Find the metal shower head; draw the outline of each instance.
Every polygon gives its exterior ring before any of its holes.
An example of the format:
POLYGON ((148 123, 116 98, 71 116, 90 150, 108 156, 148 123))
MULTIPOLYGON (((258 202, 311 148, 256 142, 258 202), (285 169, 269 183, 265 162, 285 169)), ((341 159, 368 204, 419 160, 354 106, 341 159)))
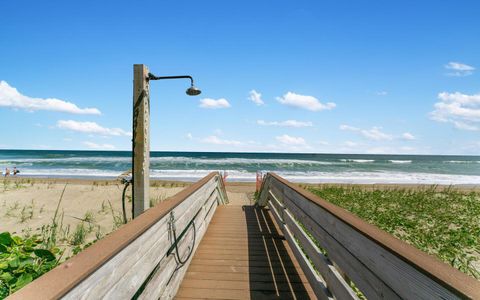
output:
POLYGON ((195 96, 201 94, 201 90, 197 88, 193 85, 191 87, 186 90, 186 94, 190 96, 195 96))

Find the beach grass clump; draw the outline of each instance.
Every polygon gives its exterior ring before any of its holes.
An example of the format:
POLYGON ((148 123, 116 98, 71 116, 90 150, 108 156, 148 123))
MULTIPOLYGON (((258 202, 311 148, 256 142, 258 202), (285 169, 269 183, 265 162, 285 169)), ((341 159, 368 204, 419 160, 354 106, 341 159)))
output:
POLYGON ((42 247, 42 241, 38 235, 29 236, 24 238, 17 236, 13 236, 8 232, 4 232, 0 234, 0 299, 5 298, 12 293, 18 290, 38 277, 52 269, 58 264, 59 258, 55 255, 59 252, 51 249, 46 249, 42 247))
POLYGON ((112 231, 115 230, 125 223, 124 222, 124 221, 121 213, 116 212, 113 207, 110 201, 108 199, 108 202, 113 221, 113 226, 112 231))
POLYGON ((82 245, 85 241, 87 234, 87 230, 84 224, 84 222, 79 222, 81 223, 78 223, 73 233, 70 241, 71 245, 76 246, 82 245))
POLYGON ((34 216, 35 206, 33 198, 30 205, 24 205, 20 213, 20 223, 24 223, 25 221, 33 219, 34 216))
POLYGON ((7 217, 15 217, 15 213, 18 208, 19 208, 19 202, 17 201, 15 201, 12 205, 8 206, 5 210, 5 214, 3 214, 7 217))
POLYGON ((167 197, 165 193, 161 193, 155 196, 150 198, 149 203, 150 207, 154 207, 155 206, 159 203, 164 201, 167 197))
POLYGON ((452 188, 440 190, 435 186, 417 189, 405 189, 401 188, 368 190, 356 187, 323 186, 309 189, 314 193, 324 199, 349 211, 368 222, 423 251, 435 256, 461 271, 480 280, 480 192, 465 192, 452 188))

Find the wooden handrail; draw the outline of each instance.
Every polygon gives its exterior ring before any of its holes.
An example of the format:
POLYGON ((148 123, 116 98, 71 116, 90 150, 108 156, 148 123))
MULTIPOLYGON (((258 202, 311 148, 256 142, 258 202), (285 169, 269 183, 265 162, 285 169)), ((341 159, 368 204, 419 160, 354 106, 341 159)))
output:
MULTIPOLYGON (((140 260, 148 256, 152 256, 151 260, 169 266, 174 257, 166 257, 166 252, 170 243, 168 239, 167 220, 171 211, 176 211, 178 231, 181 232, 194 216, 198 216, 199 220, 198 230, 196 246, 203 235, 214 210, 210 209, 226 200, 226 193, 219 172, 214 172, 152 208, 75 256, 45 274, 12 295, 7 299, 55 299, 75 294, 75 289, 79 290, 79 294, 89 292, 95 297, 102 298, 103 293, 111 296, 115 294, 130 298, 135 294, 130 290, 123 292, 111 287, 118 283, 108 281, 113 274, 120 272, 115 266, 121 267, 125 262, 119 259, 124 256, 126 251, 131 251, 130 255, 141 255, 136 251, 129 250, 135 247, 140 247, 147 242, 140 240, 147 235, 153 235, 147 241, 152 245, 136 260, 132 260, 131 264, 136 266, 140 260), (99 279, 95 282, 95 277, 98 272, 99 279), (109 266, 113 265, 112 270, 106 270, 109 266), (203 210, 201 215, 198 214, 198 209, 203 210), (108 275, 101 275, 99 271, 103 272, 108 275), (102 293, 93 294, 94 290, 102 293), (163 247, 158 247, 162 242, 163 247), (106 288, 100 286, 105 284, 106 288), (90 286, 86 286, 88 281, 90 286)), ((138 272, 128 284, 136 284, 135 291, 141 286, 146 277, 138 278, 138 272)), ((147 270, 146 274, 149 274, 156 264, 142 266, 147 270)), ((186 249, 189 243, 182 240, 178 247, 186 249)), ((174 274, 164 274, 169 277, 178 276, 174 274)), ((121 272, 131 272, 130 267, 121 272)))
POLYGON ((470 277, 454 268, 400 240, 380 229, 366 222, 347 211, 322 199, 308 191, 304 190, 273 173, 268 173, 260 194, 259 205, 268 205, 277 219, 290 243, 292 248, 301 246, 300 256, 306 253, 322 276, 320 283, 325 285, 327 291, 323 295, 328 298, 330 293, 336 296, 338 291, 346 298, 355 298, 354 294, 349 292, 349 279, 369 298, 408 298, 412 299, 441 298, 461 298, 480 299, 480 282, 470 277), (322 249, 317 248, 318 243, 322 249))

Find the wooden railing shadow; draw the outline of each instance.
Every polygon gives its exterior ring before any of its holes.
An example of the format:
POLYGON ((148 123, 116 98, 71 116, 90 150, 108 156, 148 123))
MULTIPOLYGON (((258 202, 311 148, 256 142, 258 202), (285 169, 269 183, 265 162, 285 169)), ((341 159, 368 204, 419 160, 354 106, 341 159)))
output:
MULTIPOLYGON (((268 173, 263 182, 258 202, 259 207, 268 207, 275 220, 295 257, 309 283, 308 287, 312 289, 317 298, 324 299, 350 299, 355 300, 365 297, 369 299, 480 299, 480 282, 385 232, 353 215, 349 212, 326 201, 273 173, 268 173)), ((258 207, 255 211, 265 212, 258 207)))
POLYGON ((309 297, 305 284, 305 277, 299 274, 296 268, 298 264, 292 260, 287 249, 284 244, 284 237, 278 229, 267 208, 255 206, 243 206, 247 225, 248 241, 249 277, 250 291, 250 299, 276 298, 281 299, 308 299, 309 297))

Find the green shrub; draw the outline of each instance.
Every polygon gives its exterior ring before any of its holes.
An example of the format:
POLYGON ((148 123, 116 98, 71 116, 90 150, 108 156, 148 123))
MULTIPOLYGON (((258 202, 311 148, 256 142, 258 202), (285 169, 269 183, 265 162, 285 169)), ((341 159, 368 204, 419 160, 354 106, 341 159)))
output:
POLYGON ((476 192, 467 193, 451 188, 440 190, 435 186, 412 190, 400 188, 385 190, 367 190, 356 187, 325 186, 318 188, 310 188, 311 191, 324 199, 349 211, 366 221, 423 251, 433 255, 461 271, 475 278, 480 279, 480 270, 474 265, 479 262, 480 244, 480 193, 476 192))
POLYGON ((0 234, 0 300, 6 297, 10 294, 18 290, 27 284, 53 268, 59 263, 55 253, 59 253, 58 248, 48 250, 40 248, 42 240, 36 235, 24 238, 17 236, 13 236, 8 232, 4 232, 0 234))

